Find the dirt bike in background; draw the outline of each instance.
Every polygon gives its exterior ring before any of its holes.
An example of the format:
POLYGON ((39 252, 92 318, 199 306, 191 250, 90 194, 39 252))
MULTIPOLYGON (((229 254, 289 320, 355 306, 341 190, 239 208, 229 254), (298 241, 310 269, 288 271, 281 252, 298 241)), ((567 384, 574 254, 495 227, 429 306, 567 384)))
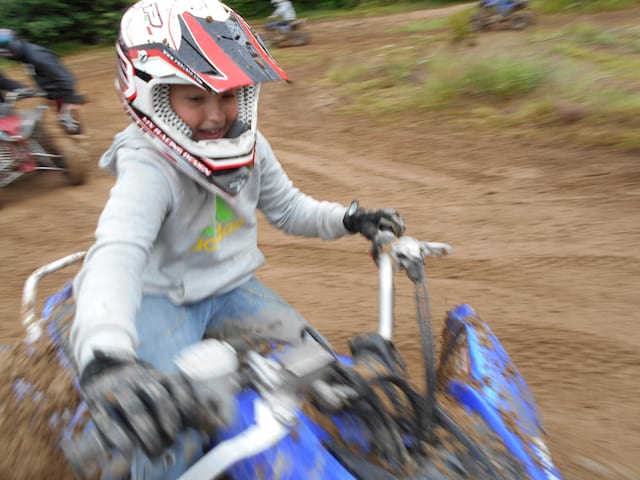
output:
POLYGON ((277 48, 299 46, 307 45, 310 41, 310 32, 305 28, 306 19, 298 19, 288 23, 273 21, 267 23, 261 37, 267 48, 277 48))
POLYGON ((45 92, 36 89, 25 88, 8 92, 0 104, 0 190, 27 174, 43 170, 58 171, 64 174, 69 184, 76 185, 84 183, 86 176, 86 150, 82 135, 70 135, 65 133, 56 125, 51 125, 45 121, 45 115, 50 114, 45 92), (17 109, 17 102, 27 99, 41 99, 41 103, 33 108, 17 109))
MULTIPOLYGON (((350 356, 340 355, 312 328, 299 346, 273 345, 270 339, 243 337, 206 339, 180 353, 176 361, 180 373, 173 379, 189 384, 196 400, 211 409, 220 421, 209 451, 179 478, 183 480, 279 478, 288 480, 314 478, 345 480, 461 480, 471 478, 487 480, 561 480, 561 476, 553 463, 547 447, 540 414, 527 385, 495 335, 469 305, 461 304, 448 312, 442 333, 440 358, 436 357, 425 271, 426 257, 447 255, 452 248, 442 243, 420 241, 408 236, 397 238, 390 231, 373 232, 371 253, 378 273, 378 331, 356 335, 349 340, 350 356), (409 384, 405 364, 392 339, 394 328, 394 275, 402 270, 415 288, 417 330, 421 342, 425 387, 420 391, 409 384)), ((74 412, 54 413, 56 423, 66 422, 59 436, 63 449, 78 478, 119 478, 127 473, 132 453, 115 450, 86 418, 87 406, 82 401, 74 412)), ((82 260, 85 252, 79 252, 37 269, 24 284, 23 319, 31 346, 46 332, 57 349, 57 358, 70 377, 76 377, 69 346, 69 328, 74 309, 70 283, 48 299, 40 317, 35 312, 37 283, 46 275, 82 260)), ((22 390, 30 396, 19 401, 46 401, 47 394, 16 380, 22 390)))
POLYGON ((488 30, 495 25, 502 26, 515 30, 522 30, 535 23, 536 18, 535 13, 530 7, 530 0, 512 0, 508 6, 508 13, 504 14, 499 12, 496 6, 496 0, 482 0, 478 6, 478 11, 473 14, 470 20, 470 29, 474 32, 488 30))

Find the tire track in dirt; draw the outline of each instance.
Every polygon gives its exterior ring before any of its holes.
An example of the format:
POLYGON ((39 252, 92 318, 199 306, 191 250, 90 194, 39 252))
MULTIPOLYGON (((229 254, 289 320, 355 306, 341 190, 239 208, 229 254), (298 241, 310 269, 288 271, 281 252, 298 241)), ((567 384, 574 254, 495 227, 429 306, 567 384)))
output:
POLYGON ((335 157, 325 163, 320 159, 333 156, 324 149, 314 153, 310 148, 305 148, 296 152, 280 149, 276 152, 285 169, 303 191, 318 192, 321 196, 329 188, 335 191, 349 193, 355 192, 363 196, 374 196, 380 189, 381 185, 367 181, 363 182, 360 176, 352 173, 365 169, 373 176, 381 179, 383 188, 388 191, 402 191, 407 196, 415 198, 428 192, 444 191, 437 185, 443 183, 444 176, 429 176, 422 177, 419 172, 396 171, 391 167, 368 165, 366 157, 359 158, 352 155, 342 155, 336 163, 335 157))
POLYGON ((566 414, 561 412, 570 410, 573 423, 570 429, 550 436, 550 446, 567 480, 588 478, 635 479, 640 477, 640 469, 637 464, 626 466, 615 460, 617 445, 632 445, 640 432, 635 419, 640 418, 640 404, 635 402, 626 406, 623 416, 615 404, 640 396, 640 385, 636 380, 640 374, 640 356, 633 342, 622 343, 613 341, 604 335, 586 333, 578 329, 566 330, 565 328, 528 326, 526 336, 522 336, 522 325, 507 325, 501 327, 500 336, 534 392, 538 403, 542 408, 542 418, 548 422, 566 414), (589 425, 594 423, 609 425, 608 429, 598 429, 596 436, 589 425), (538 372, 550 372, 546 377, 528 375, 534 369, 538 372), (557 452, 565 452, 558 457, 557 452))
MULTIPOLYGON (((578 408, 594 409, 605 407, 600 402, 617 393, 640 395, 640 383, 630 381, 640 373, 640 354, 631 343, 626 345, 597 334, 587 333, 579 329, 569 329, 562 327, 541 327, 533 325, 528 327, 526 337, 521 335, 521 324, 507 323, 501 326, 501 333, 503 340, 512 346, 513 355, 522 363, 535 364, 538 369, 555 371, 551 382, 562 385, 564 392, 560 392, 578 408), (588 393, 587 397, 576 395, 577 392, 588 393)), ((541 390, 548 382, 537 379, 529 382, 531 386, 541 390)), ((640 405, 637 406, 640 413, 640 405)))

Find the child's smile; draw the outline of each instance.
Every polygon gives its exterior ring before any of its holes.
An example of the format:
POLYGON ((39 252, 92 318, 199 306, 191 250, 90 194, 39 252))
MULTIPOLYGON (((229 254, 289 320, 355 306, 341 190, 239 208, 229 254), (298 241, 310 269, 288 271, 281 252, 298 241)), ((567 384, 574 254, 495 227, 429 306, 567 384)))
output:
POLYGON ((223 138, 226 132, 223 128, 217 128, 213 129, 199 129, 193 132, 194 139, 198 141, 203 140, 213 140, 223 138))
POLYGON ((171 106, 178 116, 191 128, 193 139, 197 141, 204 140, 215 140, 225 137, 234 122, 238 112, 237 90, 229 90, 218 94, 210 93, 194 85, 172 85, 170 96, 171 106))

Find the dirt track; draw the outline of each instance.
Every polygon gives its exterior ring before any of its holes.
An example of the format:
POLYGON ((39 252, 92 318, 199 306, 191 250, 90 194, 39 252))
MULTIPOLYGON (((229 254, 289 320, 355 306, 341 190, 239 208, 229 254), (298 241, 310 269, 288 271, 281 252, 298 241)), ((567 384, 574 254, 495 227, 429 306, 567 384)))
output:
MULTIPOLYGON (((292 179, 303 190, 316 197, 348 203, 354 195, 366 206, 395 206, 405 216, 410 236, 452 243, 454 255, 431 264, 429 272, 432 307, 438 322, 455 303, 470 303, 494 329, 532 389, 544 417, 553 457, 566 479, 640 479, 640 353, 639 307, 640 253, 640 169, 637 156, 577 147, 555 142, 540 143, 469 131, 453 131, 445 125, 419 117, 407 119, 405 124, 390 126, 388 122, 337 116, 330 96, 318 82, 338 49, 356 50, 359 44, 394 41, 386 29, 372 39, 369 33, 408 19, 404 16, 310 23, 314 43, 304 48, 316 61, 283 63, 294 83, 265 86, 261 100, 261 127, 292 179)), ((95 225, 113 179, 93 167, 89 184, 70 189, 57 174, 42 174, 8 187, 0 216, 2 271, 0 278, 0 341, 23 336, 18 317, 22 284, 29 273, 42 264, 90 245, 95 225)), ((268 261, 260 274, 340 348, 351 334, 376 328, 376 277, 364 240, 349 237, 333 243, 288 237, 264 223, 259 241, 268 261)), ((67 59, 90 100, 83 114, 92 139, 91 154, 93 166, 113 136, 127 121, 113 89, 113 56, 99 52, 67 59)), ((399 289, 397 341, 415 375, 419 372, 419 354, 412 317, 413 307, 410 290, 402 283, 399 289)))

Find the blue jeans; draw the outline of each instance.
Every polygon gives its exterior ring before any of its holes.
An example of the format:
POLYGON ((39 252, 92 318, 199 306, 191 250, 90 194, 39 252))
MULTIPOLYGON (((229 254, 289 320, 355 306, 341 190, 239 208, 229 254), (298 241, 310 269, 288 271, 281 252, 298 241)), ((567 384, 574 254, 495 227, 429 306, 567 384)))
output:
MULTIPOLYGON (((300 314, 281 298, 257 279, 253 278, 244 284, 225 294, 187 305, 176 305, 167 298, 160 296, 144 296, 136 325, 139 337, 138 356, 163 372, 171 374, 178 371, 172 360, 179 351, 201 340, 205 335, 220 338, 230 337, 243 333, 252 333, 290 343, 296 343, 300 341, 307 324, 300 314)), ((180 437, 174 446, 153 462, 140 451, 134 452, 131 473, 132 480, 169 480, 177 478, 192 464, 203 455, 207 440, 194 430, 189 430, 180 437)))

